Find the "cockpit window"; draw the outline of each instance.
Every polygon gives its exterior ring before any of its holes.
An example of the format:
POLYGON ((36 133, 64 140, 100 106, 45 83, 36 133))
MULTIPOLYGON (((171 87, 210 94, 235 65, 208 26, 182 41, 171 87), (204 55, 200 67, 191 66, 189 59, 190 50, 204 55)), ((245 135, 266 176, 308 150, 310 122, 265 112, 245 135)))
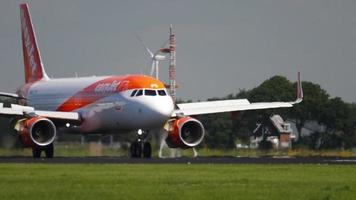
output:
POLYGON ((134 90, 131 94, 130 96, 132 97, 135 96, 135 95, 137 91, 138 90, 134 90))
POLYGON ((165 91, 166 90, 158 90, 159 97, 160 96, 166 96, 167 95, 165 91))
POLYGON ((142 96, 143 94, 143 90, 138 90, 138 93, 137 91, 136 96, 142 96))
POLYGON ((156 95, 156 90, 145 90, 145 95, 148 96, 156 96, 157 94, 156 95))

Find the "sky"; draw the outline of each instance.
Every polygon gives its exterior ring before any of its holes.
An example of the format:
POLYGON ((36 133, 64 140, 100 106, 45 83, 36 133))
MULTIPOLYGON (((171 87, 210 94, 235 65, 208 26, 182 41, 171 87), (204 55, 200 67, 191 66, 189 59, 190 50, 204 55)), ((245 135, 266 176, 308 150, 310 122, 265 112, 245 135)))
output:
MULTIPOLYGON (((117 75, 137 73, 150 73, 150 59, 136 37, 138 34, 154 52, 168 39, 169 25, 173 24, 177 39, 177 81, 179 85, 176 97, 186 100, 204 100, 211 97, 223 97, 232 93, 237 93, 241 89, 252 89, 265 80, 275 75, 282 75, 292 81, 296 80, 298 71, 302 72, 302 79, 319 84, 333 97, 338 96, 348 102, 356 102, 356 0, 248 0, 178 0, 152 0, 148 1, 128 0, 105 0, 101 1, 87 0, 29 0, 30 11, 43 61, 47 74, 52 78, 80 76, 105 75, 117 75)), ((19 4, 24 1, 10 0, 0 0, 0 92, 14 92, 24 81, 24 74, 20 33, 19 4)), ((168 75, 168 62, 160 62, 160 79, 167 80, 168 75)))

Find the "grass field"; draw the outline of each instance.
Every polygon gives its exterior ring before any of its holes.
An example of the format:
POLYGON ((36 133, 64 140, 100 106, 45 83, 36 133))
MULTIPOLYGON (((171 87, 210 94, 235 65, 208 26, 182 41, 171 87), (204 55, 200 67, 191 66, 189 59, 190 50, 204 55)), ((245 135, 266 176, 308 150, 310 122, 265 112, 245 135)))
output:
POLYGON ((282 199, 324 200, 337 199, 356 199, 356 166, 325 165, 235 165, 183 164, 173 165, 167 164, 153 165, 112 165, 88 164, 84 165, 74 164, 70 165, 60 164, 0 164, 0 199, 86 199, 205 199, 267 199, 271 200, 282 199))
MULTIPOLYGON (((200 156, 233 156, 248 157, 271 156, 279 156, 302 157, 316 157, 320 156, 325 157, 340 157, 344 158, 351 157, 356 157, 356 149, 352 150, 322 150, 318 151, 305 148, 298 148, 286 150, 274 150, 264 151, 256 149, 236 149, 224 150, 220 149, 198 148, 197 150, 200 156)), ((78 142, 68 142, 66 143, 63 142, 55 144, 55 156, 64 157, 76 157, 99 156, 107 156, 124 157, 128 157, 128 147, 125 148, 113 146, 98 145, 97 143, 86 143, 82 145, 78 142)), ((30 148, 16 148, 8 149, 0 147, 0 156, 32 156, 32 152, 30 148)), ((193 156, 193 151, 190 149, 181 151, 182 156, 191 157, 193 156)), ((158 157, 158 147, 153 145, 152 157, 158 157)))

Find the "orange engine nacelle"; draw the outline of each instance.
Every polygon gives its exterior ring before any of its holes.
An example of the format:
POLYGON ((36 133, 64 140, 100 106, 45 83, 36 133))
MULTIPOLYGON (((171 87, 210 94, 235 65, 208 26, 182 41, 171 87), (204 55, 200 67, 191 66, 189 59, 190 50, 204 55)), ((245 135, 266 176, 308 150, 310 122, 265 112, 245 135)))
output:
POLYGON ((52 143, 54 140, 56 136, 56 128, 52 121, 46 118, 40 117, 32 117, 34 118, 24 119, 20 120, 16 123, 15 128, 19 133, 21 138, 22 143, 26 146, 32 146, 36 145, 41 146, 46 146, 52 143))
POLYGON ((200 144, 204 137, 205 133, 204 128, 201 122, 196 119, 189 117, 185 117, 176 120, 171 123, 171 126, 169 131, 168 132, 168 136, 166 140, 167 145, 171 148, 189 148, 194 147, 200 144))

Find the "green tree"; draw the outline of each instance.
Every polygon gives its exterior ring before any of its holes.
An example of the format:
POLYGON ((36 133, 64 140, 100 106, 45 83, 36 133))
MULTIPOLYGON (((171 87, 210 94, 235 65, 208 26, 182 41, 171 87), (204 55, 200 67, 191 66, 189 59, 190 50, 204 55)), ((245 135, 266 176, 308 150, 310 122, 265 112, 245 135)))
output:
POLYGON ((282 76, 275 76, 265 81, 257 87, 253 89, 249 92, 248 98, 251 102, 276 101, 290 101, 294 100, 295 96, 295 89, 293 88, 293 84, 289 80, 282 76))
POLYGON ((356 104, 348 104, 349 108, 349 115, 345 122, 344 132, 345 134, 343 135, 344 147, 348 149, 352 148, 353 147, 356 145, 356 104))
POLYGON ((321 114, 326 106, 329 96, 325 90, 320 87, 320 85, 311 82, 307 82, 303 81, 302 84, 304 94, 304 98, 302 103, 295 105, 294 108, 289 111, 289 118, 293 119, 295 120, 298 134, 298 140, 301 139, 301 131, 307 121, 314 121, 320 122, 321 116, 321 114))
MULTIPOLYGON (((295 92, 295 88, 293 87, 293 83, 289 81, 289 80, 282 76, 275 76, 265 81, 260 85, 250 91, 248 97, 249 101, 254 102, 284 102, 293 101, 296 97, 295 92)), ((289 109, 284 109, 278 108, 276 109, 259 110, 253 111, 247 111, 249 112, 246 116, 251 120, 255 122, 262 118, 266 118, 276 113, 284 116, 288 115, 289 109)), ((250 126, 251 128, 251 123, 250 126)))
POLYGON ((206 136, 204 141, 207 146, 207 147, 211 148, 230 149, 235 147, 234 140, 235 142, 235 136, 233 135, 232 128, 232 123, 230 115, 227 113, 221 113, 223 114, 207 115, 201 116, 200 119, 204 125, 205 127, 206 132, 206 136))
MULTIPOLYGON (((243 90, 235 96, 240 97, 247 98, 251 102, 261 102, 284 101, 293 101, 295 97, 295 90, 292 83, 284 77, 280 76, 275 76, 265 81, 257 87, 249 91, 243 90)), ((268 118, 273 114, 277 113, 283 115, 285 115, 289 112, 285 109, 268 109, 266 110, 253 110, 240 113, 239 117, 234 120, 233 125, 233 129, 236 134, 243 142, 247 142, 252 132, 256 127, 256 123, 262 119, 268 118)))
POLYGON ((355 141, 356 111, 355 107, 353 105, 345 103, 341 98, 337 97, 329 100, 323 110, 321 114, 320 122, 325 128, 325 132, 320 135, 320 148, 335 148, 339 147, 346 148, 350 148, 354 145, 355 141))

